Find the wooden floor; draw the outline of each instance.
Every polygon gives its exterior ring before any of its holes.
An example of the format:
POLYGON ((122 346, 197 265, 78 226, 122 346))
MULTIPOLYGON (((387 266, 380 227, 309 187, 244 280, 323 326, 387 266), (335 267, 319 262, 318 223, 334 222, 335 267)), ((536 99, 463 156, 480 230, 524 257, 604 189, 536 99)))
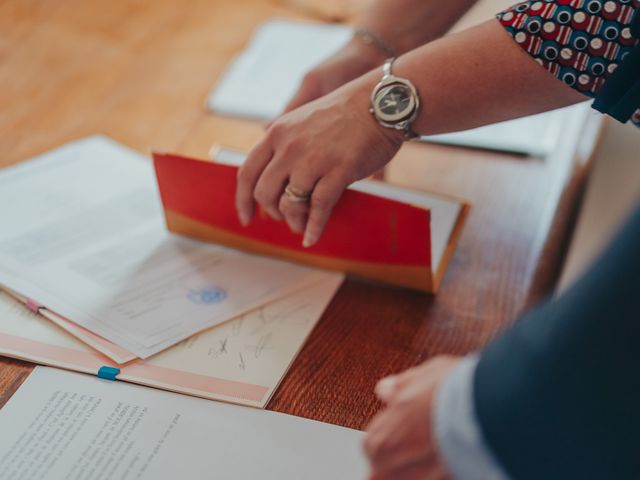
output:
MULTIPOLYGON (((558 150, 545 160, 439 146, 407 144, 385 172, 389 181, 467 198, 474 206, 439 294, 435 297, 358 280, 348 280, 339 291, 269 405, 269 409, 361 429, 380 407, 373 394, 373 386, 382 376, 405 369, 439 353, 465 354, 481 347, 526 308, 550 292, 556 281, 586 173, 586 166, 598 136, 599 120, 582 116, 564 134, 558 150)), ((247 150, 263 134, 261 125, 217 117, 204 111, 204 98, 231 57, 243 47, 257 23, 271 16, 299 17, 278 3, 261 0, 150 0, 101 2, 94 0, 0 0, 0 166, 11 165, 67 141, 98 132, 146 153, 151 148, 204 157, 213 142, 247 150)), ((0 358, 0 405, 4 404, 32 368, 24 363, 0 358)), ((476 12, 488 18, 506 2, 486 1, 476 12)))

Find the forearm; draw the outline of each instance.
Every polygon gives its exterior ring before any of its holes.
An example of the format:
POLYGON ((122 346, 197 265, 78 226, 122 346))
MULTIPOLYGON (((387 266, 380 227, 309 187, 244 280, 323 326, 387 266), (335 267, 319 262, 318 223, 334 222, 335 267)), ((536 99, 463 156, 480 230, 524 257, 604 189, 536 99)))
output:
POLYGON ((359 30, 347 44, 333 55, 307 73, 297 91, 285 109, 286 113, 329 93, 350 81, 383 64, 387 58, 397 56, 431 41, 446 33, 458 19, 477 0, 455 0, 448 2, 441 2, 437 0, 376 0, 355 25, 359 30))
POLYGON ((469 8, 475 4, 478 0, 455 0, 444 2, 440 0, 376 0, 358 21, 357 25, 372 31, 379 35, 386 41, 399 53, 404 53, 440 37, 446 33, 469 8))
POLYGON ((420 115, 414 125, 414 130, 422 134, 432 134, 460 130, 550 110, 585 100, 584 96, 568 87, 547 72, 519 47, 496 20, 490 20, 476 27, 439 40, 399 59, 394 68, 396 74, 414 81, 420 93, 423 107, 420 115))
MULTIPOLYGON (((330 94, 289 112, 271 125, 264 140, 254 148, 240 172, 237 194, 237 205, 241 223, 247 226, 254 213, 254 199, 276 220, 286 219, 293 232, 303 233, 303 246, 312 247, 321 236, 332 209, 346 186, 377 171, 394 156, 404 139, 404 131, 382 127, 370 113, 372 92, 382 76, 379 67, 344 85, 330 94), (283 195, 283 185, 294 184, 297 191, 312 194, 308 202, 290 202, 283 195)), ((459 130, 564 106, 579 101, 582 97, 548 74, 517 46, 495 19, 483 25, 430 43, 399 58, 394 73, 415 82, 422 101, 422 108, 412 128, 416 133, 429 134, 459 130)))
MULTIPOLYGON (((417 133, 425 135, 468 129, 486 124, 541 112, 572 104, 585 99, 583 95, 573 90, 551 75, 522 50, 504 30, 497 20, 491 20, 474 28, 439 39, 404 55, 395 62, 393 71, 395 75, 409 79, 416 86, 420 96, 422 107, 419 115, 412 128, 417 133)), ((343 87, 350 90, 354 108, 368 109, 372 90, 381 77, 381 71, 376 69, 343 87)))

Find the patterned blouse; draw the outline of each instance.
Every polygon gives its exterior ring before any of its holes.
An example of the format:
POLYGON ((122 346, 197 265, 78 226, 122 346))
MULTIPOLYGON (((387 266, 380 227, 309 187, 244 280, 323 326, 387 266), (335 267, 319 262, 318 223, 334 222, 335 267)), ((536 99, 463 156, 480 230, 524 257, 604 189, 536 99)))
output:
MULTIPOLYGON (((590 97, 596 97, 607 80, 622 62, 640 42, 640 0, 540 0, 522 2, 497 15, 500 22, 518 44, 549 72, 569 86, 590 97)), ((640 107, 631 117, 631 121, 640 127, 640 107)))

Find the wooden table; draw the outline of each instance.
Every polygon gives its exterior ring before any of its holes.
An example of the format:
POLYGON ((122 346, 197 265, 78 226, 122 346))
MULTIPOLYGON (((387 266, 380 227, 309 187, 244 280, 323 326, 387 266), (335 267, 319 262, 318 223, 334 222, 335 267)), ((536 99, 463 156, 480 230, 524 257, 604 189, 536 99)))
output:
MULTIPOLYGON (((413 366, 436 354, 465 354, 482 346, 529 305, 551 292, 558 274, 600 124, 594 116, 567 132, 557 150, 544 161, 489 152, 413 144, 405 147, 385 172, 391 181, 468 198, 474 206, 437 298, 357 280, 348 280, 336 296, 272 400, 269 409, 362 429, 381 406, 373 396, 373 387, 380 377, 413 366)), ((94 133, 104 133, 122 143, 144 152, 152 148, 204 157, 212 143, 247 149, 262 135, 261 125, 217 117, 203 111, 204 97, 233 55, 241 49, 257 24, 269 16, 300 17, 269 0, 151 0, 102 2, 95 0, 0 0, 0 166, 7 166, 71 140, 94 133)), ((0 407, 5 403, 33 368, 29 364, 0 358, 0 407)), ((475 12, 487 18, 511 1, 485 1, 475 12)))

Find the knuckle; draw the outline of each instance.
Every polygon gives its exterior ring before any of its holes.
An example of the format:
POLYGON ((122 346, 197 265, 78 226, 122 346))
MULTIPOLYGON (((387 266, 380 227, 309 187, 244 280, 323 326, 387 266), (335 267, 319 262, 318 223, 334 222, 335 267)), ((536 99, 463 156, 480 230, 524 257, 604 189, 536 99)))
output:
POLYGON ((242 183, 249 181, 250 173, 248 169, 245 167, 240 167, 242 168, 238 169, 237 176, 237 180, 242 183))
POLYGON ((367 434, 364 438, 362 442, 362 446, 365 453, 371 459, 374 455, 376 442, 371 434, 367 434))
POLYGON ((363 442, 363 448, 365 453, 370 460, 374 462, 379 456, 381 451, 382 445, 379 435, 372 434, 370 433, 364 437, 363 442))
POLYGON ((319 212, 324 212, 329 209, 330 209, 332 205, 329 197, 325 194, 317 194, 312 197, 311 202, 312 209, 313 209, 319 212))
POLYGON ((314 87, 318 82, 320 77, 319 72, 315 69, 308 71, 304 76, 302 82, 303 85, 307 87, 314 87))
POLYGON ((367 175, 359 175, 357 171, 345 169, 344 170, 338 171, 335 176, 335 182, 343 188, 366 176, 367 175))
POLYGON ((302 203, 296 203, 289 200, 283 195, 280 199, 279 204, 279 209, 285 214, 292 217, 298 217, 306 213, 309 207, 302 203))
POLYGON ((288 216, 293 215, 297 213, 297 206, 288 200, 283 196, 281 197, 280 198, 280 202, 278 203, 278 207, 282 213, 283 213, 288 216))
POLYGON ((293 206, 290 202, 285 199, 281 199, 279 203, 279 209, 287 218, 291 217, 295 214, 295 210, 293 206))
POLYGON ((280 150, 282 154, 286 157, 293 155, 297 155, 301 150, 300 146, 301 142, 299 137, 294 137, 286 140, 280 150))
POLYGON ((269 193, 266 187, 261 185, 258 185, 255 189, 253 195, 255 200, 259 203, 263 205, 267 203, 269 198, 269 193))
POLYGON ((275 121, 269 128, 268 132, 268 137, 272 140, 276 140, 282 137, 285 133, 286 127, 284 123, 280 121, 275 121))

